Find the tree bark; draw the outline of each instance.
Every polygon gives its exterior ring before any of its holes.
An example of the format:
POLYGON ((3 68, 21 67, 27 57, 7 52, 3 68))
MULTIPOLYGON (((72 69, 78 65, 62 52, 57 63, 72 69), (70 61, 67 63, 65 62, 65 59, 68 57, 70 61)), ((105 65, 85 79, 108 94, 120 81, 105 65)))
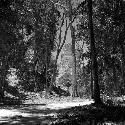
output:
POLYGON ((48 81, 48 71, 47 73, 48 67, 48 55, 49 57, 48 52, 48 42, 47 44, 48 40, 46 43, 46 47, 45 45, 46 49, 46 54, 45 52, 46 56, 45 58, 46 64, 45 68, 46 66, 45 70, 46 68, 45 72, 46 71, 45 75, 46 73, 46 83, 45 87, 46 93, 45 94, 45 98, 48 98, 49 94, 49 90, 48 81))
POLYGON ((95 103, 99 104, 102 103, 100 96, 100 90, 98 80, 98 70, 97 57, 95 45, 95 40, 94 35, 93 24, 92 13, 93 15, 92 8, 92 0, 88 0, 88 9, 89 23, 90 36, 90 40, 91 46, 90 44, 91 48, 91 52, 92 56, 91 56, 93 71, 93 77, 94 81, 93 88, 93 98, 95 102, 95 103))
POLYGON ((91 62, 91 98, 94 99, 93 90, 93 71, 92 60, 91 62))
POLYGON ((119 36, 119 41, 118 41, 120 46, 121 52, 121 66, 122 76, 122 80, 124 87, 123 85, 124 89, 125 92, 125 50, 124 46, 125 34, 125 23, 124 10, 123 11, 124 5, 124 1, 122 0, 120 0, 120 5, 121 9, 120 7, 122 14, 122 19, 123 29, 119 36))
MULTIPOLYGON (((73 97, 78 96, 77 89, 76 74, 76 61, 75 46, 75 30, 72 24, 72 23, 70 25, 71 34, 72 42, 72 83, 71 88, 72 86, 71 97, 73 97)), ((72 15, 73 17, 72 13, 72 9, 71 0, 69 0, 69 17, 70 23, 71 21, 72 22, 73 19, 72 15)))
POLYGON ((114 88, 116 92, 118 90, 117 83, 116 71, 115 64, 113 67, 113 76, 114 88))
MULTIPOLYGON (((105 47, 104 52, 105 56, 104 54, 104 60, 105 74, 105 79, 104 92, 105 96, 107 93, 109 82, 108 78, 109 78, 108 68, 107 63, 106 57, 107 58, 106 56, 108 51, 107 49, 108 49, 107 41, 105 41, 104 46, 105 47)), ((107 39, 108 38, 107 35, 107 33, 105 37, 107 39)))
POLYGON ((6 79, 7 74, 9 67, 8 62, 7 64, 8 60, 7 58, 8 56, 4 57, 3 58, 5 59, 1 60, 2 62, 2 66, 0 68, 0 102, 3 102, 4 100, 4 94, 6 82, 7 82, 6 79))
POLYGON ((125 51, 123 43, 124 42, 120 43, 121 53, 121 67, 122 77, 122 81, 124 86, 123 86, 125 90, 125 51))
POLYGON ((118 88, 117 81, 117 76, 115 62, 115 57, 116 59, 115 54, 116 44, 117 43, 113 42, 114 43, 113 48, 113 77, 114 87, 116 88, 114 88, 117 93, 118 88))
POLYGON ((4 90, 3 86, 4 82, 4 76, 3 78, 2 74, 0 74, 0 102, 2 102, 4 98, 4 90))

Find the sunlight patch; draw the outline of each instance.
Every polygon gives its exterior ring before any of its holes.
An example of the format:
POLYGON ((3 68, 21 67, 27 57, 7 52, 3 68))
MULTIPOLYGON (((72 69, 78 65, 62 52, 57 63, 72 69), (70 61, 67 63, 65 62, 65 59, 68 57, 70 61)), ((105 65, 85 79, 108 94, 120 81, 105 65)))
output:
POLYGON ((62 103, 64 102, 60 103, 56 103, 48 104, 48 106, 47 107, 51 109, 60 109, 73 107, 78 106, 89 105, 95 102, 93 100, 91 101, 87 100, 89 101, 77 102, 68 102, 62 103))
POLYGON ((22 113, 16 110, 11 110, 5 109, 1 109, 0 112, 0 118, 7 117, 9 117, 18 116, 16 115, 20 116, 20 115, 25 117, 30 115, 27 113, 22 113))

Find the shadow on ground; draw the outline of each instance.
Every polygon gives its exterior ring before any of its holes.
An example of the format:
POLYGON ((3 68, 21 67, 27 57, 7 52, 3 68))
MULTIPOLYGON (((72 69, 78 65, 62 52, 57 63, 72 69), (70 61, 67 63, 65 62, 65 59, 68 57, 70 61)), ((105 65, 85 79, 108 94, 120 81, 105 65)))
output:
POLYGON ((31 125, 46 125, 50 124, 56 119, 56 115, 58 111, 56 110, 52 110, 48 108, 47 109, 45 105, 24 105, 16 106, 18 105, 12 106, 13 105, 9 106, 1 106, 0 113, 1 114, 0 117, 0 124, 3 125, 28 125, 26 124, 31 125))
POLYGON ((124 125, 125 123, 125 108, 123 107, 97 106, 92 104, 90 105, 80 106, 64 109, 54 110, 56 109, 50 109, 45 105, 20 105, 2 106, 0 108, 0 125, 124 125))

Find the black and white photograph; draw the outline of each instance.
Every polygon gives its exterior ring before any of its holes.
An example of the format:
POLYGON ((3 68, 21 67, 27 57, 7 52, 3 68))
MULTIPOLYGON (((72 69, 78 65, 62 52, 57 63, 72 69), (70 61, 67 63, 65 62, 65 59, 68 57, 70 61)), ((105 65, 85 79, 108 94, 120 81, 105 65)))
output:
POLYGON ((125 0, 0 0, 0 125, 125 125, 125 0))

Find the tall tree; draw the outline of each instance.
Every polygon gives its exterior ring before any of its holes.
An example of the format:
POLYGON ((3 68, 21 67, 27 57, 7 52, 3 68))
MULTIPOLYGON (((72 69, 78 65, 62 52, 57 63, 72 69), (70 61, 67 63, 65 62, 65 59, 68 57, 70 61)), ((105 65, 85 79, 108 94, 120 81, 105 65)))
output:
POLYGON ((120 14, 119 13, 119 18, 120 16, 122 17, 120 18, 121 20, 120 21, 123 27, 122 31, 119 35, 119 39, 118 40, 120 41, 118 41, 120 45, 121 51, 122 57, 121 55, 122 67, 121 68, 122 72, 122 76, 124 87, 125 89, 125 50, 124 46, 125 36, 124 37, 125 29, 125 12, 124 8, 125 6, 125 2, 121 0, 118 2, 120 4, 117 4, 121 6, 119 7, 118 5, 119 9, 120 11, 121 9, 121 15, 120 14))
POLYGON ((72 91, 71 96, 73 97, 77 96, 77 87, 76 83, 77 85, 76 78, 76 56, 75 52, 76 54, 75 49, 75 27, 74 29, 72 21, 73 19, 73 15, 72 10, 73 12, 72 7, 72 5, 71 0, 67 1, 69 2, 69 19, 71 24, 70 25, 71 34, 72 44, 72 91))
POLYGON ((93 71, 92 69, 93 73, 93 77, 94 81, 93 85, 94 83, 93 88, 93 98, 95 101, 95 103, 100 104, 101 103, 100 92, 98 78, 98 67, 97 58, 97 54, 95 44, 94 32, 93 27, 93 17, 92 19, 93 15, 92 2, 92 0, 88 0, 88 9, 89 23, 90 37, 91 46, 90 44, 91 48, 91 55, 92 65, 93 71))

